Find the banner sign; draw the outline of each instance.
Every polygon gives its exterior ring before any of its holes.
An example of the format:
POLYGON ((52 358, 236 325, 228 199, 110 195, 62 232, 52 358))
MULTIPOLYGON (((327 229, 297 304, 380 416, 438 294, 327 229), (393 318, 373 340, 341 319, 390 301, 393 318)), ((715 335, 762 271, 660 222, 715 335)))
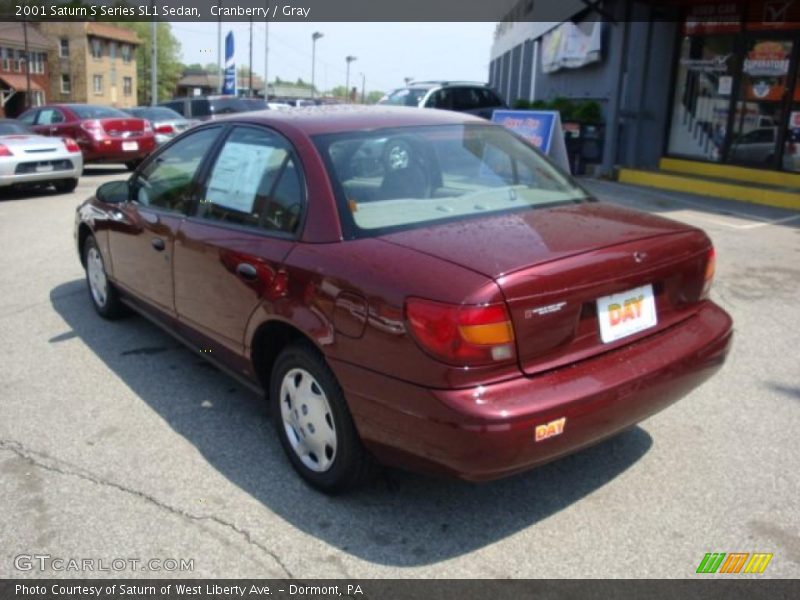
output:
POLYGON ((570 173, 570 167, 565 144, 564 135, 559 111, 507 110, 494 110, 492 116, 492 121, 502 125, 526 140, 548 156, 555 163, 565 171, 570 173))
POLYGON ((228 95, 236 95, 237 91, 236 88, 237 82, 234 55, 234 37, 232 31, 227 34, 225 42, 225 67, 223 88, 222 89, 222 93, 228 95))
POLYGON ((591 31, 587 34, 577 25, 568 20, 543 36, 542 45, 542 71, 547 74, 563 68, 578 68, 591 63, 599 61, 601 57, 601 38, 602 22, 587 23, 582 26, 591 27, 591 31))

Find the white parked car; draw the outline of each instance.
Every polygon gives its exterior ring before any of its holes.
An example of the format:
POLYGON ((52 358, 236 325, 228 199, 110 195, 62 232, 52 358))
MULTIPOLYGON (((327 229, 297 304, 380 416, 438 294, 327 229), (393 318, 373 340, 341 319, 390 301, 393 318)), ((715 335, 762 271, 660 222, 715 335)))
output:
POLYGON ((48 137, 35 134, 23 124, 13 119, 0 119, 0 187, 20 185, 53 185, 58 192, 70 192, 75 189, 83 169, 83 158, 79 145, 72 138, 48 137))

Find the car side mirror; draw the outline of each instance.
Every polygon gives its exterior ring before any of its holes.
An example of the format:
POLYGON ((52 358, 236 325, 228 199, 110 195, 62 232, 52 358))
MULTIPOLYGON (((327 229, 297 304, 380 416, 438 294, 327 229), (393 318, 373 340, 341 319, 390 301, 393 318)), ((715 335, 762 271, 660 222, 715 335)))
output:
POLYGON ((129 182, 127 181, 115 181, 104 183, 97 188, 95 195, 98 200, 107 203, 124 203, 129 200, 130 192, 129 182))

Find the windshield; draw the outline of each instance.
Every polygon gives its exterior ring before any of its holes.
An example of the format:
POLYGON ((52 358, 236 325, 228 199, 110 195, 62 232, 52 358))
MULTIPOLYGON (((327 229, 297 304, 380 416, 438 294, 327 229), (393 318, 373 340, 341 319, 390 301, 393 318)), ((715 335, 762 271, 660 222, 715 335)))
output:
POLYGON ((380 234, 395 230, 421 226, 438 221, 477 217, 490 214, 531 209, 539 206, 589 199, 588 194, 556 169, 535 150, 501 126, 476 124, 451 126, 417 127, 318 136, 315 140, 326 162, 338 196, 343 227, 351 237, 380 234))
POLYGON ((394 91, 382 98, 378 103, 388 105, 417 107, 422 99, 429 90, 422 88, 402 88, 394 91))
POLYGON ((28 134, 32 134, 31 130, 27 127, 23 125, 16 123, 6 122, 2 122, 0 125, 0 135, 9 135, 28 134))
POLYGON ((93 119, 116 118, 129 118, 129 115, 122 111, 111 107, 88 105, 70 105, 69 108, 81 119, 93 119))

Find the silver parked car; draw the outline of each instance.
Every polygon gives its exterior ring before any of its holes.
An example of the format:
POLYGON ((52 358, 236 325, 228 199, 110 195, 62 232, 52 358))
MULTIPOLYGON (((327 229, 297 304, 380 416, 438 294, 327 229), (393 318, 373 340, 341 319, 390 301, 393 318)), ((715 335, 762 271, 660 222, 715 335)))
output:
POLYGON ((80 147, 73 139, 65 137, 48 137, 35 134, 23 124, 13 119, 0 119, 0 187, 20 185, 53 185, 58 192, 69 192, 73 191, 83 170, 83 159, 80 147))
POLYGON ((199 122, 187 119, 172 109, 160 106, 140 106, 124 110, 128 113, 135 117, 149 121, 154 131, 157 145, 162 145, 199 122))

